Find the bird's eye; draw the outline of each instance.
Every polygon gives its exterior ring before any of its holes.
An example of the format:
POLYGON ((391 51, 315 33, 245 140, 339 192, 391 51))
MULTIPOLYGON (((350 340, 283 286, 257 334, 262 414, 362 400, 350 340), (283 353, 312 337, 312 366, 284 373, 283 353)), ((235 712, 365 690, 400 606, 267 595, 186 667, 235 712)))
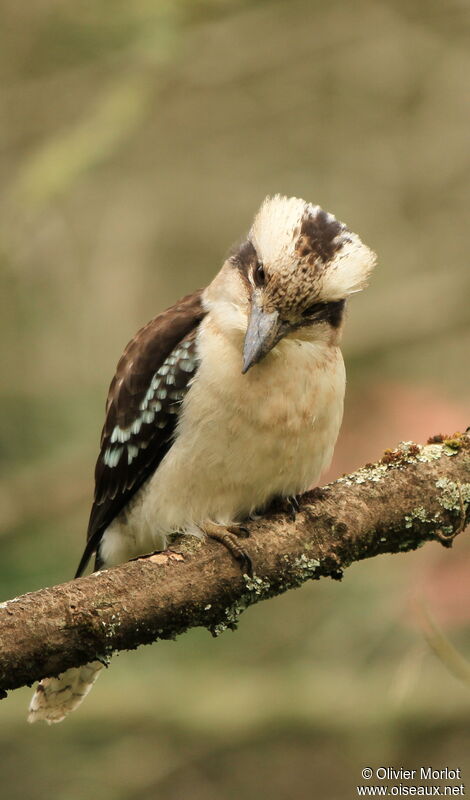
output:
POLYGON ((265 271, 263 265, 260 263, 258 263, 254 271, 253 275, 256 286, 261 286, 265 283, 266 277, 265 271))

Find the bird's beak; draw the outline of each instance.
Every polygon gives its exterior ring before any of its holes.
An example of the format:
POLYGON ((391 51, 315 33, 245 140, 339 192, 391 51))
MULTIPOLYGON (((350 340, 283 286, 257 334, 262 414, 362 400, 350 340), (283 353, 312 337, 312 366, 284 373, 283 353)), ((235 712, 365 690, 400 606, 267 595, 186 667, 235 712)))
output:
POLYGON ((262 359, 277 343, 282 337, 286 331, 277 311, 269 312, 264 312, 254 298, 251 310, 244 342, 242 374, 245 374, 251 367, 262 359))

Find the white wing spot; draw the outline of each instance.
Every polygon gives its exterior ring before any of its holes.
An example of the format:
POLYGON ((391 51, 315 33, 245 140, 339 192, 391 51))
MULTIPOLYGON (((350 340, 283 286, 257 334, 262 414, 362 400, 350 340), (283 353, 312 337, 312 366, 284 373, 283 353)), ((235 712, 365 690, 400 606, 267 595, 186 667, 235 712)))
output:
POLYGON ((143 421, 142 417, 136 419, 132 425, 131 430, 132 434, 138 434, 140 430, 143 421))
POLYGON ((133 445, 128 445, 127 449, 128 459, 128 464, 130 465, 135 457, 137 456, 139 451, 138 447, 137 447, 133 445))
POLYGON ((120 460, 123 451, 123 447, 118 447, 114 448, 107 448, 104 455, 104 462, 109 468, 113 468, 117 466, 120 460))
MULTIPOLYGON (((176 370, 180 369, 184 372, 189 373, 194 371, 197 361, 190 351, 193 343, 187 340, 174 350, 153 376, 145 396, 140 404, 141 415, 135 419, 131 426, 125 429, 117 425, 113 430, 110 439, 110 444, 119 443, 123 446, 127 443, 127 457, 129 465, 137 457, 140 447, 146 447, 146 442, 139 443, 129 442, 133 435, 138 435, 143 424, 150 424, 154 422, 158 428, 162 429, 166 427, 168 420, 167 414, 177 414, 185 392, 185 388, 171 389, 176 383, 176 370), (171 400, 172 402, 164 409, 162 401, 171 400), (161 418, 157 415, 165 409, 166 414, 161 418)), ((104 462, 108 467, 112 468, 118 465, 124 448, 120 446, 107 448, 103 458, 104 462)))
POLYGON ((111 443, 117 442, 124 443, 131 437, 131 431, 128 429, 122 429, 117 425, 113 430, 110 440, 111 443))

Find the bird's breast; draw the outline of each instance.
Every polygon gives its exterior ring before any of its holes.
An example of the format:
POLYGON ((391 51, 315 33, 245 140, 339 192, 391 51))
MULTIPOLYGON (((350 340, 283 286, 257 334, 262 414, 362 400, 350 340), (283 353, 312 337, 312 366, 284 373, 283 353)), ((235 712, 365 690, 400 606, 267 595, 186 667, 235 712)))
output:
POLYGON ((275 496, 299 493, 315 482, 331 458, 342 416, 344 388, 344 365, 339 349, 325 344, 284 340, 264 360, 242 376, 242 339, 226 337, 211 326, 203 323, 198 339, 199 368, 184 401, 173 445, 148 485, 146 517, 164 520, 163 527, 185 527, 186 522, 197 522, 209 517, 223 522, 242 517, 265 504, 275 496))

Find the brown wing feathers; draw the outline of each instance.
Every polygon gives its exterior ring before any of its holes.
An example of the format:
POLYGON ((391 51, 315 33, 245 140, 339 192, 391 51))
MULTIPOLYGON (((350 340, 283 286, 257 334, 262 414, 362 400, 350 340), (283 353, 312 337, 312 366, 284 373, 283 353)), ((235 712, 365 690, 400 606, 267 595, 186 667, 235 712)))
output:
POLYGON ((145 481, 155 470, 170 447, 180 406, 190 380, 197 368, 195 346, 197 328, 205 313, 201 301, 201 289, 162 313, 140 330, 126 348, 120 360, 110 387, 106 407, 106 418, 101 437, 101 448, 95 470, 95 495, 88 528, 88 541, 77 572, 77 577, 83 572, 91 555, 95 551, 106 528, 145 481))

